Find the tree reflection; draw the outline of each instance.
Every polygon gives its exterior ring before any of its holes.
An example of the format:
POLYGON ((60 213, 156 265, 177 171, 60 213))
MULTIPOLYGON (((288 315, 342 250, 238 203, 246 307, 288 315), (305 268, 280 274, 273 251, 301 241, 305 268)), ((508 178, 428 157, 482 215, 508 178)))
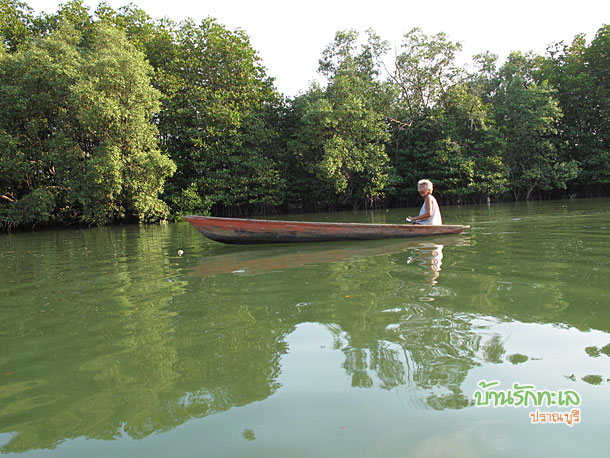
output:
POLYGON ((253 299, 245 296, 234 302, 216 303, 208 299, 225 288, 239 288, 235 286, 210 282, 188 284, 188 277, 176 276, 175 260, 158 247, 168 245, 181 236, 162 226, 93 231, 55 232, 39 239, 38 245, 32 247, 25 237, 14 237, 11 252, 22 252, 26 243, 30 249, 26 256, 16 257, 13 272, 5 272, 5 278, 24 289, 33 284, 28 293, 21 291, 19 307, 10 306, 3 300, 4 321, 0 324, 0 348, 11 350, 0 359, 0 432, 17 433, 0 451, 17 453, 36 448, 53 448, 66 439, 84 437, 110 440, 125 434, 137 439, 177 426, 192 418, 198 418, 269 397, 278 388, 279 358, 285 351, 284 336, 292 332, 293 324, 287 323, 259 296, 253 299), (58 249, 70 260, 62 263, 56 262, 58 249), (46 263, 55 258, 54 267, 46 263))
MULTIPOLYGON (((394 286, 396 295, 404 299, 399 307, 380 310, 367 303, 350 303, 341 314, 342 307, 335 311, 335 321, 328 328, 335 336, 335 346, 342 349, 345 356, 344 368, 352 379, 352 387, 371 388, 377 378, 380 388, 391 389, 401 386, 416 388, 430 393, 424 398, 413 399, 419 405, 438 410, 449 408, 456 409, 470 405, 469 396, 463 393, 461 387, 466 376, 471 368, 484 362, 499 363, 505 352, 501 339, 498 335, 485 336, 473 329, 471 316, 462 314, 434 303, 440 299, 452 300, 457 296, 449 286, 442 286, 443 244, 422 243, 408 251, 405 264, 414 267, 420 281, 400 282, 397 289, 395 280, 388 282, 387 288, 394 286)), ((349 275, 358 276, 354 271, 361 267, 365 270, 380 271, 371 264, 351 266, 349 275)), ((396 269, 395 274, 403 276, 404 270, 396 269)), ((334 279, 340 284, 344 280, 334 279)))
MULTIPOLYGON (((35 448, 51 448, 67 439, 79 437, 110 439, 126 434, 136 439, 173 428, 193 418, 200 418, 265 399, 280 389, 281 357, 287 353, 286 339, 300 323, 321 323, 334 335, 335 347, 344 354, 342 365, 354 388, 404 389, 420 408, 457 410, 470 404, 461 387, 469 371, 478 364, 503 362, 507 355, 501 338, 474 326, 477 315, 505 320, 547 322, 605 329, 603 324, 569 306, 568 291, 558 282, 526 292, 535 299, 519 303, 518 283, 500 283, 493 266, 473 280, 472 259, 465 262, 467 238, 337 244, 326 246, 237 249, 210 245, 193 255, 193 242, 179 225, 166 226, 49 233, 32 246, 26 235, 12 239, 4 257, 11 265, 2 272, 7 285, 1 294, 3 321, 0 325, 0 347, 7 350, 0 360, 0 432, 16 433, 1 452, 21 452, 35 448), (184 248, 185 256, 167 255, 184 248), (11 303, 18 296, 19 306, 11 303)), ((511 355, 509 361, 519 364, 527 355, 511 355)), ((607 353, 605 348, 586 350, 593 355, 607 353)))

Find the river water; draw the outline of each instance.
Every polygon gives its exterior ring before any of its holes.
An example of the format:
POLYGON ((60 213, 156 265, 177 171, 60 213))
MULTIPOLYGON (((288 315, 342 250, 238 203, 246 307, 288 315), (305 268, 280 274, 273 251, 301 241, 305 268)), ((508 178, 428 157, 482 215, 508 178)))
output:
MULTIPOLYGON (((442 208, 445 224, 471 224, 463 235, 417 239, 266 246, 226 246, 207 240, 186 223, 16 233, 0 237, 0 454, 23 457, 379 457, 511 457, 525 455, 606 457, 609 449, 610 369, 610 200, 604 199, 577 200, 442 208)), ((415 209, 294 215, 276 219, 399 223, 415 209)))

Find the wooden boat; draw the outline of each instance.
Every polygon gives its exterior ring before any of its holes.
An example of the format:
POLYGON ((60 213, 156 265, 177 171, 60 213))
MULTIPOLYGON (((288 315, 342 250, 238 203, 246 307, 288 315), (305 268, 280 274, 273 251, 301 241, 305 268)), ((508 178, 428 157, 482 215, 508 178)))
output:
POLYGON ((471 226, 453 225, 382 224, 358 223, 336 223, 243 219, 197 216, 184 216, 186 220, 205 236, 211 240, 231 244, 254 244, 356 240, 368 240, 398 238, 452 234, 458 234, 471 226))

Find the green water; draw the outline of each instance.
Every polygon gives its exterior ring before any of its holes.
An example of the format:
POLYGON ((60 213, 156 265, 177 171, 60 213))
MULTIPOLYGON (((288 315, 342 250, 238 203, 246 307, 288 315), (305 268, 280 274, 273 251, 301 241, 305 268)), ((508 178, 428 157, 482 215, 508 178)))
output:
MULTIPOLYGON (((131 226, 13 234, 0 236, 0 454, 24 457, 420 457, 607 456, 610 440, 607 416, 610 406, 610 199, 596 199, 522 204, 443 207, 444 222, 473 226, 461 236, 400 240, 245 247, 226 246, 207 240, 185 223, 156 226, 131 226), (580 408, 580 424, 531 424, 530 415, 537 407, 476 406, 474 395, 480 380, 501 382, 494 390, 510 390, 515 382, 540 390, 577 392, 580 406, 539 406, 539 412, 564 412, 580 408)), ((293 219, 398 223, 414 209, 293 216, 293 219)))

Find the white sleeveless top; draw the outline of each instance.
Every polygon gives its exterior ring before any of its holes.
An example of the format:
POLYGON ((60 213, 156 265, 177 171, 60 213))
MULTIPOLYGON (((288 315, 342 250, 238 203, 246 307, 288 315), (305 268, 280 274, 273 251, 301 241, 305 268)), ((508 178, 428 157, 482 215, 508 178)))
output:
MULTIPOLYGON (((442 225, 442 218, 440 210, 437 202, 434 196, 430 196, 431 213, 431 217, 425 220, 419 220, 418 223, 424 225, 442 225)), ((426 213, 425 201, 421 208, 419 215, 420 216, 426 213)))

